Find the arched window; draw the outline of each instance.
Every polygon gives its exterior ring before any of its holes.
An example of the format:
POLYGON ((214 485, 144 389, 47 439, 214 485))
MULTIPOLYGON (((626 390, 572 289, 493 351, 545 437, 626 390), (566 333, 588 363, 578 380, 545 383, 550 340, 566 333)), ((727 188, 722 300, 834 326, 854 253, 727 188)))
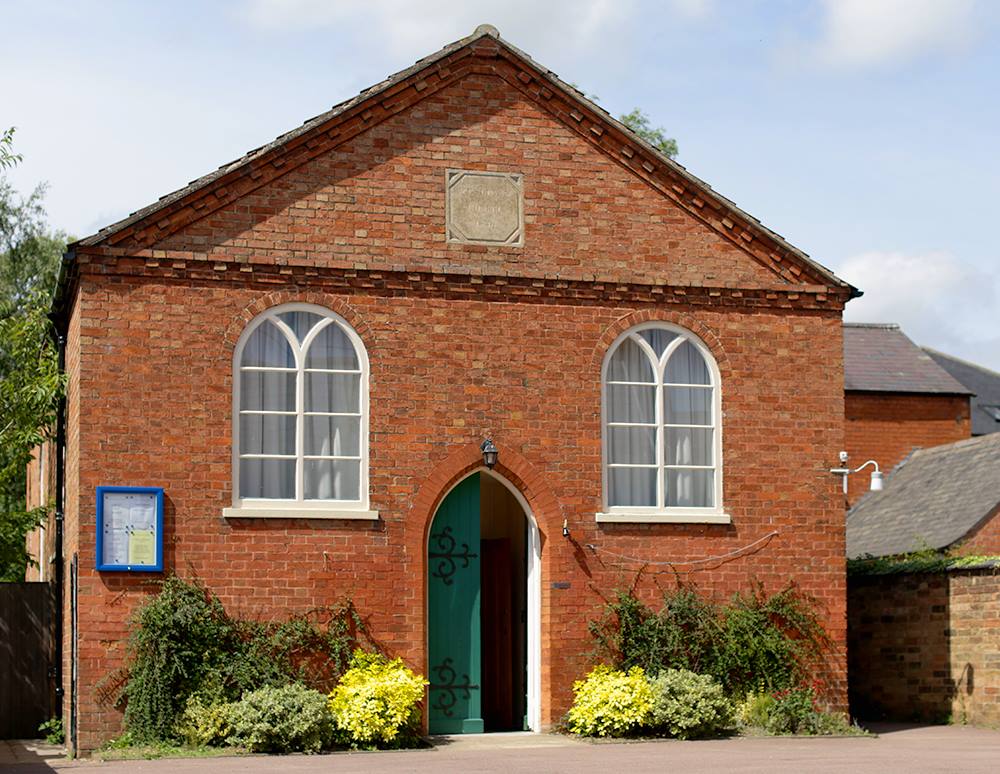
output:
POLYGON ((353 329, 339 316, 319 306, 291 303, 268 310, 246 326, 234 353, 234 507, 227 515, 289 515, 294 510, 309 511, 356 511, 368 516, 368 360, 364 345, 353 329))
POLYGON ((721 429, 718 367, 706 347, 688 331, 667 324, 651 323, 628 330, 611 346, 602 368, 605 513, 602 520, 640 520, 664 515, 667 520, 691 520, 728 521, 721 510, 721 429))

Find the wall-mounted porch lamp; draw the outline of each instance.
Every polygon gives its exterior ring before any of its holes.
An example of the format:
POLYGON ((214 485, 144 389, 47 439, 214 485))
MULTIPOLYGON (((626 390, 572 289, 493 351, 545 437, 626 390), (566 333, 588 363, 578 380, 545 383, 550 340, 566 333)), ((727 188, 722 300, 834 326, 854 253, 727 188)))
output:
MULTIPOLYGON (((840 475, 842 478, 843 492, 846 495, 848 491, 848 479, 849 475, 859 472, 870 465, 875 467, 870 476, 870 491, 882 491, 883 487, 883 475, 879 468, 878 463, 873 460, 869 460, 853 470, 847 467, 831 468, 830 472, 835 475, 840 475)), ((848 457, 847 451, 840 451, 839 458, 842 466, 846 465, 848 457)))
POLYGON ((482 443, 481 448, 484 463, 488 469, 493 469, 497 462, 499 452, 492 440, 488 438, 482 443))

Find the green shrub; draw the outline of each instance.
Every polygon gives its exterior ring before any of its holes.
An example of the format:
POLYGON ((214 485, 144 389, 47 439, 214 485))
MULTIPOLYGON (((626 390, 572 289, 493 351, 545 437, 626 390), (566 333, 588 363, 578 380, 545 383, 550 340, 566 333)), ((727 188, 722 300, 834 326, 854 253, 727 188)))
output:
POLYGON ((710 676, 697 674, 687 670, 665 670, 649 681, 653 694, 653 704, 649 724, 654 732, 685 739, 716 735, 734 725, 733 708, 719 684, 710 676))
POLYGON ((63 722, 61 717, 53 717, 48 720, 39 725, 38 731, 44 733, 44 737, 47 743, 55 745, 64 743, 65 737, 63 722))
POLYGON ((174 734, 187 745, 195 747, 224 744, 232 732, 231 718, 233 704, 223 702, 205 704, 200 696, 193 696, 188 699, 185 709, 177 723, 174 734))
POLYGON ((750 692, 740 705, 737 713, 739 721, 746 726, 765 728, 771 711, 775 703, 775 698, 771 693, 763 692, 750 692))
POLYGON ((175 577, 167 577, 160 592, 137 610, 130 642, 129 679, 123 691, 126 699, 125 722, 132 738, 139 742, 171 738, 175 723, 189 696, 195 692, 209 673, 224 666, 223 654, 235 650, 235 632, 219 600, 198 584, 187 583, 175 577))
POLYGON ((337 729, 344 742, 354 747, 377 747, 400 746, 412 743, 417 734, 420 718, 419 703, 423 696, 427 681, 406 667, 399 658, 390 661, 383 656, 358 650, 336 688, 329 695, 329 706, 337 729))
POLYGON ((237 700, 247 691, 264 686, 282 686, 296 681, 327 692, 346 668, 352 651, 366 635, 362 621, 349 602, 277 623, 236 619, 227 613, 218 598, 197 581, 185 581, 172 575, 166 578, 159 593, 149 598, 134 614, 129 646, 128 677, 120 696, 125 702, 125 724, 136 743, 175 740, 182 727, 197 736, 203 733, 192 727, 193 718, 180 722, 190 697, 196 696, 203 709, 237 700))
POLYGON ((744 696, 753 690, 765 689, 770 691, 787 689, 810 680, 815 670, 820 667, 821 656, 829 646, 829 639, 819 619, 816 600, 791 585, 772 595, 768 595, 760 584, 756 584, 749 593, 736 593, 723 611, 722 638, 719 648, 719 658, 710 672, 724 685, 730 695, 744 696))
POLYGON ((567 716, 569 731, 586 736, 624 736, 638 732, 649 723, 653 706, 654 694, 642 667, 633 667, 626 672, 615 670, 603 664, 595 667, 584 680, 575 682, 573 688, 576 699, 567 716))
POLYGON ((727 604, 701 597, 693 588, 681 588, 664 594, 663 607, 654 612, 629 592, 619 592, 615 600, 608 604, 601 618, 589 626, 596 643, 596 655, 619 669, 639 666, 651 674, 670 669, 683 669, 714 676, 729 696, 740 698, 755 690, 782 690, 808 681, 821 666, 822 656, 830 644, 818 614, 818 602, 791 585, 774 594, 767 594, 761 584, 755 584, 749 592, 733 595, 727 604))
POLYGON ((651 674, 667 669, 686 669, 700 673, 707 672, 717 659, 717 643, 720 638, 721 630, 717 607, 701 597, 693 589, 682 588, 664 595, 663 606, 659 612, 653 612, 630 592, 619 590, 614 601, 608 604, 601 619, 589 625, 597 644, 597 655, 622 669, 638 666, 651 674))
POLYGON ((244 747, 253 752, 317 752, 332 741, 333 724, 324 694, 296 683, 281 687, 268 686, 246 693, 239 701, 229 705, 226 713, 231 727, 227 742, 244 747))
POLYGON ((815 692, 810 688, 795 688, 774 694, 774 702, 769 711, 765 728, 772 734, 795 734, 814 735, 819 732, 819 717, 821 713, 816 704, 815 692))

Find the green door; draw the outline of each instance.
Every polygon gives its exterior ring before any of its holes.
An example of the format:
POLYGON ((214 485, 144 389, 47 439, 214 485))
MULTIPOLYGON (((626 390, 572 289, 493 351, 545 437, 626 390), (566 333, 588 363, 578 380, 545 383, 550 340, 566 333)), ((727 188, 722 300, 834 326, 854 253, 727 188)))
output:
POLYGON ((483 729, 481 704, 480 557, 480 482, 478 473, 465 479, 449 493, 441 504, 432 523, 428 545, 429 641, 429 729, 432 734, 481 733, 483 729))

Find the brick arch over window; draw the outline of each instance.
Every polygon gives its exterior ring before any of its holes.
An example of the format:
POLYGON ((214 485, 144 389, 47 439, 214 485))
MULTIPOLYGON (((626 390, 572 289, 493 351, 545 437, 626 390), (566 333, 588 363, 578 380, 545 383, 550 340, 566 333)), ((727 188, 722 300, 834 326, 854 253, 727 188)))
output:
MULTIPOLYGON (((424 480, 412 502, 408 522, 412 527, 407 547, 416 556, 423 556, 428 533, 438 506, 450 489, 469 474, 484 465, 479 444, 473 443, 460 447, 435 466, 424 480)), ((542 471, 498 438, 497 443, 500 453, 495 472, 506 479, 521 493, 528 505, 537 524, 543 540, 562 524, 561 508, 542 471)))
POLYGON ((603 331, 592 353, 591 364, 591 371, 596 382, 600 382, 601 369, 608 350, 622 333, 643 323, 658 322, 670 323, 685 328, 699 337, 712 354, 723 378, 727 375, 730 366, 727 354, 716 332, 698 319, 688 314, 661 309, 648 309, 629 313, 620 318, 603 331))
POLYGON ((314 304, 326 308, 342 317, 354 330, 361 339, 367 351, 370 365, 374 369, 379 359, 379 352, 374 332, 361 314, 342 297, 337 295, 307 291, 283 291, 267 292, 245 306, 231 321, 224 335, 224 340, 230 353, 236 346, 246 326, 262 313, 273 307, 291 303, 303 303, 314 304))

